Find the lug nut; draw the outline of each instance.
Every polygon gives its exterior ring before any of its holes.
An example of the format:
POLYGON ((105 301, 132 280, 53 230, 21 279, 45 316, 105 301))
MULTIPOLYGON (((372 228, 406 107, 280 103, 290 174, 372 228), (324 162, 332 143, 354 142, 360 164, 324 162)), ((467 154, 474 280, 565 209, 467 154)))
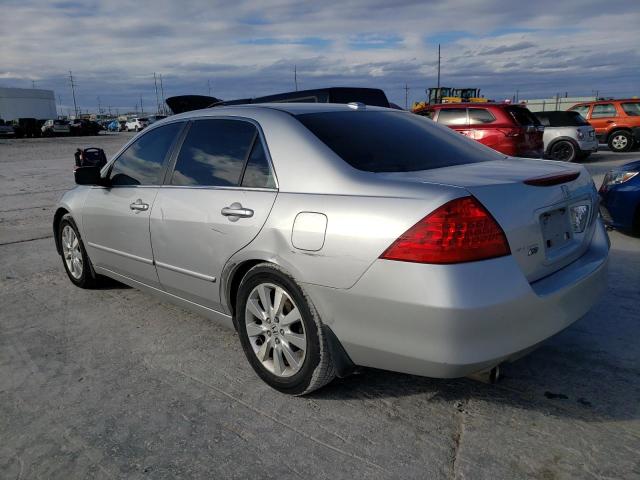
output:
POLYGON ((269 317, 267 320, 267 323, 271 323, 271 319, 269 317))
POLYGON ((285 333, 283 329, 280 329, 280 334, 283 335, 285 334, 283 333, 285 333))
POLYGON ((279 323, 279 320, 277 316, 274 320, 275 323, 279 323))
POLYGON ((270 337, 271 335, 271 331, 267 331, 267 336, 270 337))
POLYGON ((275 340, 276 345, 277 344, 281 343, 280 342, 280 341, 277 337, 275 340))

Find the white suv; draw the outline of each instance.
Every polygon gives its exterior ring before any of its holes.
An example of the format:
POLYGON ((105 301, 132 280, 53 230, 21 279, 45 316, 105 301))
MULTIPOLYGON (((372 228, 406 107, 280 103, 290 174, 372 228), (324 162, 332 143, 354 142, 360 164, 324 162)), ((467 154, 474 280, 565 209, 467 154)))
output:
POLYGON ((135 117, 130 119, 126 122, 125 127, 127 131, 135 131, 137 132, 145 128, 149 123, 148 118, 144 117, 135 117))

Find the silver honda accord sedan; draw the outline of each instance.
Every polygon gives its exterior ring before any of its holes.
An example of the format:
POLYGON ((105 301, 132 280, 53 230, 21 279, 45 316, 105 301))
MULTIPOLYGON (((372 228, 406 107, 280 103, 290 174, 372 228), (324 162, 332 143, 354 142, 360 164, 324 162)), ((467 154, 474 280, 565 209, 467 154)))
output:
POLYGON ((556 162, 506 157, 419 115, 358 104, 286 104, 282 103, 211 108, 177 115, 154 124, 132 139, 104 168, 84 167, 75 171, 77 187, 62 196, 53 221, 56 245, 71 283, 89 289, 107 276, 199 312, 236 330, 249 363, 265 383, 282 392, 299 395, 318 388, 360 365, 432 377, 459 377, 483 371, 522 354, 583 316, 605 289, 609 241, 598 214, 596 189, 584 167, 556 162))

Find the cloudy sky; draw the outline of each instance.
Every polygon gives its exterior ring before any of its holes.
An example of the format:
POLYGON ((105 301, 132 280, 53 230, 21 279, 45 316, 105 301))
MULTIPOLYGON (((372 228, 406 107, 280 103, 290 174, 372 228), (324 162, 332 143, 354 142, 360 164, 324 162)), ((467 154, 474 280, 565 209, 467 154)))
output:
POLYGON ((640 93, 640 0, 616 0, 609 9, 603 0, 542 0, 522 2, 510 0, 374 1, 325 0, 321 2, 235 0, 231 2, 197 1, 56 1, 0 0, 0 86, 54 89, 65 111, 72 104, 67 71, 73 70, 78 102, 82 109, 96 110, 99 95, 102 106, 131 111, 142 95, 144 109, 156 108, 153 72, 162 73, 165 97, 182 94, 211 94, 224 99, 270 94, 293 89, 293 69, 296 64, 299 89, 333 86, 362 86, 383 88, 391 100, 405 106, 405 84, 409 86, 409 102, 424 99, 424 88, 436 85, 437 44, 442 43, 442 86, 480 87, 486 95, 497 100, 512 96, 518 89, 520 98, 540 98, 557 94, 586 95, 632 96, 640 93))

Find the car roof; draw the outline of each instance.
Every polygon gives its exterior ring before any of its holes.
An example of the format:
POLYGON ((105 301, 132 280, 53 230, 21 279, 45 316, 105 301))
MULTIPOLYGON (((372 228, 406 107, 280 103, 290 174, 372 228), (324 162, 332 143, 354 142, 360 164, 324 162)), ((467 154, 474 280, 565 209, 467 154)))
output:
POLYGON ((359 104, 357 109, 347 104, 323 103, 295 103, 267 103, 219 106, 205 109, 191 111, 169 117, 174 119, 179 118, 183 119, 204 116, 231 115, 235 113, 243 112, 271 110, 275 110, 295 115, 310 113, 350 111, 390 111, 399 112, 395 109, 359 104))
POLYGON ((526 107, 525 105, 507 103, 487 102, 459 102, 455 103, 446 103, 430 105, 426 108, 447 108, 451 107, 462 108, 471 108, 475 107, 486 108, 503 108, 515 106, 526 107))

